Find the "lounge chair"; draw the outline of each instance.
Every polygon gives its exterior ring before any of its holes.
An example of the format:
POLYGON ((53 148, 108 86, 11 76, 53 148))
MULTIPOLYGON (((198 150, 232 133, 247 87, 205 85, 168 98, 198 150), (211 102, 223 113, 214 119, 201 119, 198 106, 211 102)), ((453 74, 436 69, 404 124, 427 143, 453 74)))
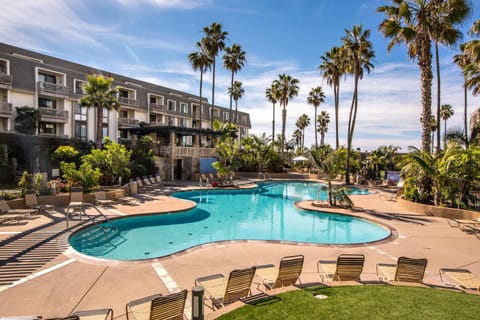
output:
POLYGON ((95 199, 95 203, 101 206, 110 206, 116 203, 112 200, 108 199, 105 191, 97 191, 95 192, 94 193, 95 199))
POLYGON ((252 266, 251 268, 231 271, 228 279, 226 282, 224 275, 220 274, 211 275, 198 278, 195 280, 195 284, 204 287, 208 293, 208 297, 212 302, 212 310, 218 309, 226 305, 248 297, 251 293, 251 286, 256 268, 252 266))
POLYGON ((184 319, 184 309, 187 296, 187 290, 182 290, 182 291, 165 296, 159 294, 137 299, 126 304, 126 310, 127 320, 129 319, 129 313, 133 314, 135 319, 153 319, 157 320, 168 319, 184 319))
POLYGON ((144 189, 151 190, 155 188, 151 185, 147 185, 143 182, 141 178, 137 177, 136 179, 137 185, 139 189, 143 189, 146 190, 144 189))
POLYGON ((458 227, 463 231, 470 231, 469 228, 471 226, 480 226, 480 217, 477 219, 448 219, 447 221, 451 227, 458 227))
POLYGON ((54 210, 55 206, 54 205, 46 204, 39 204, 38 198, 35 192, 36 191, 27 191, 24 196, 25 198, 25 206, 28 208, 33 208, 39 210, 40 213, 42 213, 49 210, 54 210))
POLYGON ((361 281, 360 276, 363 270, 365 258, 364 254, 342 254, 338 256, 336 261, 326 260, 319 260, 317 264, 317 271, 322 281, 361 281))
POLYGON ((444 281, 442 275, 446 275, 457 282, 461 288, 472 290, 480 291, 480 277, 472 273, 469 269, 447 268, 440 268, 439 271, 440 278, 443 283, 444 281))
POLYGON ((40 211, 37 209, 11 209, 6 200, 1 200, 0 203, 0 213, 15 214, 21 216, 25 218, 29 218, 34 214, 38 213, 40 211))
POLYGON ((85 204, 83 201, 83 191, 81 187, 72 187, 70 191, 70 201, 67 207, 66 211, 70 214, 72 214, 76 212, 84 212, 84 208, 85 204))
POLYGON ((281 259, 279 267, 277 268, 272 264, 257 266, 257 274, 262 280, 261 284, 263 284, 267 290, 293 285, 299 280, 302 271, 304 259, 304 255, 295 255, 293 256, 286 256, 281 259))
MULTIPOLYGON (((113 320, 113 310, 109 308, 105 308, 107 309, 98 309, 94 310, 78 311, 73 313, 67 316, 58 318, 47 318, 43 320, 106 320, 108 319, 113 320)), ((43 317, 39 317, 40 320, 43 317)))
POLYGON ((424 258, 425 259, 414 259, 406 257, 399 257, 396 265, 390 264, 377 264, 377 275, 380 280, 387 281, 414 282, 419 283, 423 283, 423 279, 426 267, 428 260, 424 258))

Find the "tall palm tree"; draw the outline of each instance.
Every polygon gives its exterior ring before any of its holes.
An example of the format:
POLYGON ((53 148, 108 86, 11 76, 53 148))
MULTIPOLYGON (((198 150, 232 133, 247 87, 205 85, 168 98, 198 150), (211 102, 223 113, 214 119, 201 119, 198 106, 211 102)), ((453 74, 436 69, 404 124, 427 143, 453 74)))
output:
POLYGON ((369 39, 370 35, 370 30, 366 30, 364 31, 361 25, 354 25, 351 30, 346 30, 346 35, 342 39, 346 53, 350 61, 350 69, 354 77, 354 89, 349 116, 347 139, 346 173, 345 183, 350 185, 350 157, 352 142, 355 126, 358 107, 358 86, 359 80, 363 78, 364 69, 368 74, 373 66, 372 61, 375 55, 372 48, 373 46, 369 39))
POLYGON ((227 39, 228 32, 222 30, 222 25, 218 23, 214 22, 209 26, 204 27, 203 30, 205 37, 201 40, 206 50, 213 61, 212 66, 212 107, 210 111, 211 127, 212 129, 214 120, 213 115, 213 109, 215 105, 215 86, 216 64, 216 57, 220 52, 224 50, 225 46, 225 42, 227 39))
POLYGON ((432 136, 431 143, 431 149, 430 151, 433 155, 434 149, 434 136, 437 129, 437 123, 438 123, 435 116, 433 114, 430 119, 430 128, 432 136))
POLYGON ((279 98, 278 87, 274 81, 271 86, 271 87, 266 89, 266 97, 268 101, 272 103, 273 107, 272 108, 273 117, 272 115, 272 149, 274 148, 275 142, 275 105, 278 101, 279 98))
POLYGON ((108 110, 117 110, 121 107, 117 97, 118 90, 116 88, 112 88, 113 78, 110 77, 106 78, 101 75, 96 76, 94 75, 87 75, 86 79, 87 81, 83 87, 83 91, 85 94, 80 100, 80 105, 88 107, 95 107, 97 111, 96 146, 97 150, 102 148, 103 132, 103 114, 104 108, 108 110))
POLYGON ((440 116, 443 121, 444 119, 444 150, 446 147, 446 136, 447 138, 446 126, 447 120, 452 117, 454 113, 453 108, 452 106, 448 104, 445 104, 441 106, 440 116))
MULTIPOLYGON (((315 110, 314 117, 314 119, 317 119, 317 112, 318 106, 322 103, 324 103, 326 98, 321 86, 319 86, 314 88, 309 92, 309 96, 307 97, 307 101, 308 103, 313 105, 315 110)), ((317 121, 314 121, 315 143, 315 147, 318 148, 317 131, 317 121)))
POLYGON ((430 150, 430 139, 431 127, 430 125, 432 97, 431 99, 432 77, 432 64, 431 41, 429 30, 430 17, 433 10, 433 0, 392 0, 393 6, 379 6, 376 11, 385 13, 386 17, 378 27, 385 37, 390 39, 387 49, 389 52, 395 45, 404 43, 407 47, 409 56, 412 60, 416 58, 419 66, 421 75, 422 129, 422 150, 426 151, 430 150))
POLYGON ((299 149, 301 145, 302 141, 302 130, 299 128, 293 132, 292 137, 295 142, 297 149, 299 149))
POLYGON ((320 132, 321 138, 320 146, 324 146, 324 138, 325 134, 328 130, 328 125, 330 121, 330 116, 327 111, 323 110, 322 110, 318 116, 317 120, 318 126, 318 132, 320 132))
POLYGON ((209 55, 206 50, 202 42, 197 42, 196 46, 198 51, 191 52, 188 56, 188 58, 192 66, 195 71, 200 70, 200 78, 199 101, 199 110, 200 108, 199 115, 200 120, 199 127, 201 130, 202 126, 202 98, 203 80, 203 76, 205 72, 211 68, 213 60, 209 55))
POLYGON ((468 89, 472 89, 472 95, 480 95, 480 39, 476 39, 480 36, 480 19, 475 21, 469 32, 472 37, 477 37, 465 43, 464 52, 468 55, 471 62, 467 67, 466 73, 468 77, 467 82, 468 89))
POLYGON ((297 128, 301 131, 301 143, 302 151, 303 153, 304 145, 305 134, 305 130, 310 124, 310 119, 307 114, 302 114, 298 119, 296 123, 297 128))
MULTIPOLYGON (((429 32, 434 44, 435 56, 437 87, 437 104, 436 115, 437 119, 440 119, 441 105, 441 86, 440 73, 439 50, 439 44, 450 46, 454 45, 461 39, 463 35, 456 27, 463 22, 470 13, 471 9, 468 2, 465 0, 445 0, 437 1, 432 1, 434 10, 430 13, 432 14, 429 32)), ((436 152, 439 152, 440 148, 440 121, 437 122, 437 139, 436 152)))
POLYGON ((244 95, 245 91, 242 87, 242 82, 238 81, 234 81, 232 87, 229 88, 228 93, 233 100, 235 101, 235 111, 233 121, 234 125, 238 123, 238 119, 237 115, 238 111, 238 100, 244 95))
POLYGON ((327 80, 327 84, 333 88, 334 93, 335 115, 336 148, 337 151, 339 147, 339 135, 338 124, 339 122, 338 117, 339 109, 340 83, 340 79, 346 71, 346 60, 343 47, 333 47, 321 57, 322 63, 319 67, 322 73, 323 78, 327 80))
POLYGON ((298 95, 299 87, 299 80, 288 75, 284 73, 279 75, 279 79, 274 80, 274 84, 278 90, 278 99, 282 108, 282 123, 281 146, 281 151, 282 159, 285 160, 284 147, 285 149, 285 138, 286 120, 287 112, 286 108, 289 102, 289 100, 293 98, 298 95))
MULTIPOLYGON (((472 63, 471 57, 465 51, 465 44, 460 45, 460 49, 462 53, 454 55, 453 60, 455 64, 462 69, 462 72, 464 80, 464 85, 463 83, 464 91, 464 131, 468 133, 468 110, 467 112, 468 106, 468 73, 469 67, 472 63)), ((466 147, 468 148, 468 136, 467 134, 465 142, 466 147)))
MULTIPOLYGON (((233 88, 234 86, 234 76, 244 65, 246 61, 246 52, 242 50, 240 45, 234 44, 230 47, 226 47, 224 57, 223 55, 224 66, 226 69, 231 71, 231 83, 230 87, 233 88)), ((229 122, 231 122, 232 116, 232 95, 230 95, 230 99, 229 122)))

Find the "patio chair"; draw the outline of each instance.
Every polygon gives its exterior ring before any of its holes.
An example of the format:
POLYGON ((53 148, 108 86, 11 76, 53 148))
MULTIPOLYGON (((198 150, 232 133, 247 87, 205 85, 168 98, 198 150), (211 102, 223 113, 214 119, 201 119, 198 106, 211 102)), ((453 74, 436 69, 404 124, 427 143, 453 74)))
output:
POLYGON ((139 319, 153 319, 157 320, 168 319, 184 319, 184 311, 188 290, 182 290, 182 291, 165 296, 158 294, 138 299, 127 303, 126 306, 126 310, 127 320, 129 319, 129 313, 133 314, 134 318, 139 319))
POLYGON ((423 279, 426 267, 428 260, 424 258, 422 259, 416 259, 405 257, 399 257, 396 265, 390 264, 377 264, 377 275, 380 280, 387 281, 414 282, 419 283, 423 283, 423 279))
POLYGON ((108 319, 113 320, 113 310, 109 308, 104 309, 88 310, 82 311, 78 311, 71 314, 65 317, 55 318, 49 318, 43 320, 106 320, 108 319))
POLYGON ((472 231, 468 229, 470 228, 468 227, 475 226, 480 226, 480 217, 477 219, 449 219, 447 220, 448 224, 452 227, 458 227, 463 231, 472 231))
POLYGON ((30 218, 33 214, 37 213, 40 211, 37 209, 11 209, 6 200, 1 200, 0 203, 0 213, 5 214, 16 215, 21 219, 26 219, 30 218))
POLYGON ((317 264, 317 271, 322 281, 361 281, 360 276, 363 270, 365 258, 364 254, 342 254, 338 256, 336 261, 326 260, 319 260, 317 264))
POLYGON ((195 280, 195 284, 204 287, 207 292, 212 303, 212 310, 218 309, 226 305, 248 297, 251 293, 251 286, 256 268, 254 267, 244 269, 239 269, 231 271, 227 281, 226 282, 223 274, 218 274, 201 277, 195 280))
POLYGON ((280 264, 278 268, 271 264, 257 266, 257 275, 262 280, 260 284, 263 284, 267 290, 293 285, 299 280, 302 271, 304 259, 304 255, 295 255, 293 256, 286 256, 281 259, 280 264))
POLYGON ((143 189, 152 190, 154 187, 150 185, 146 185, 140 177, 137 177, 136 180, 138 187, 138 188, 143 189))
POLYGON ((480 277, 474 274, 468 269, 450 268, 440 268, 439 271, 439 275, 442 282, 444 282, 442 275, 446 275, 457 282, 461 288, 471 290, 480 291, 480 277))
POLYGON ((27 208, 31 208, 39 210, 40 213, 42 213, 49 210, 53 210, 55 209, 55 205, 45 204, 39 204, 38 198, 36 192, 34 191, 27 191, 24 196, 25 200, 25 205, 27 208))
POLYGON ((83 201, 83 191, 81 187, 72 187, 70 191, 70 201, 67 207, 66 211, 70 214, 76 213, 74 212, 80 213, 84 212, 84 208, 85 204, 83 201))
POLYGON ((95 204, 102 206, 110 206, 116 203, 112 200, 108 199, 105 191, 96 191, 95 193, 94 191, 95 200, 95 204))

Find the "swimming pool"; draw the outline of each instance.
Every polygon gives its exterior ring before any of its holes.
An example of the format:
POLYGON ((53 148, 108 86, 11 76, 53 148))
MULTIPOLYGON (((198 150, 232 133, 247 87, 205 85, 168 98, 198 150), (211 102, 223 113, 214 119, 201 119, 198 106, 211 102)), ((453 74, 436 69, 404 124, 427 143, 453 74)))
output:
MULTIPOLYGON (((327 197, 324 192, 320 192, 321 184, 316 183, 287 181, 289 182, 264 182, 259 184, 257 188, 249 190, 229 190, 215 189, 178 192, 171 196, 193 201, 197 204, 196 208, 187 211, 168 214, 133 216, 112 220, 110 224, 112 228, 106 225, 107 230, 101 233, 94 232, 94 228, 85 228, 72 235, 69 240, 73 248, 82 253, 101 258, 120 260, 131 260, 146 259, 164 256, 207 243, 229 240, 267 240, 330 244, 352 244, 370 242, 386 238, 391 234, 389 230, 366 220, 344 215, 308 211, 296 208, 294 203, 301 200, 327 197)), ((366 190, 353 189, 353 193, 366 193, 366 190)))

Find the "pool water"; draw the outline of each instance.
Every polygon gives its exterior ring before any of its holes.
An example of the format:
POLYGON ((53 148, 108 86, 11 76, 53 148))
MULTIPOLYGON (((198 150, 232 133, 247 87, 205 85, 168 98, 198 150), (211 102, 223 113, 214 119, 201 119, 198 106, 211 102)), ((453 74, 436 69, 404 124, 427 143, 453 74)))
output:
MULTIPOLYGON (((263 182, 257 188, 250 190, 224 190, 218 189, 178 192, 171 196, 196 202, 196 208, 184 212, 165 214, 133 216, 113 220, 109 223, 115 227, 106 226, 106 230, 100 235, 91 228, 82 229, 70 237, 70 243, 74 249, 88 255, 107 259, 126 260, 146 259, 164 256, 207 243, 228 240, 271 240, 329 244, 355 244, 375 241, 388 237, 391 233, 385 228, 365 220, 349 216, 303 210, 295 207, 294 202, 309 199, 326 198, 325 191, 321 191, 321 184, 309 182, 263 182)), ((353 193, 367 193, 367 190, 353 189, 353 193)))

